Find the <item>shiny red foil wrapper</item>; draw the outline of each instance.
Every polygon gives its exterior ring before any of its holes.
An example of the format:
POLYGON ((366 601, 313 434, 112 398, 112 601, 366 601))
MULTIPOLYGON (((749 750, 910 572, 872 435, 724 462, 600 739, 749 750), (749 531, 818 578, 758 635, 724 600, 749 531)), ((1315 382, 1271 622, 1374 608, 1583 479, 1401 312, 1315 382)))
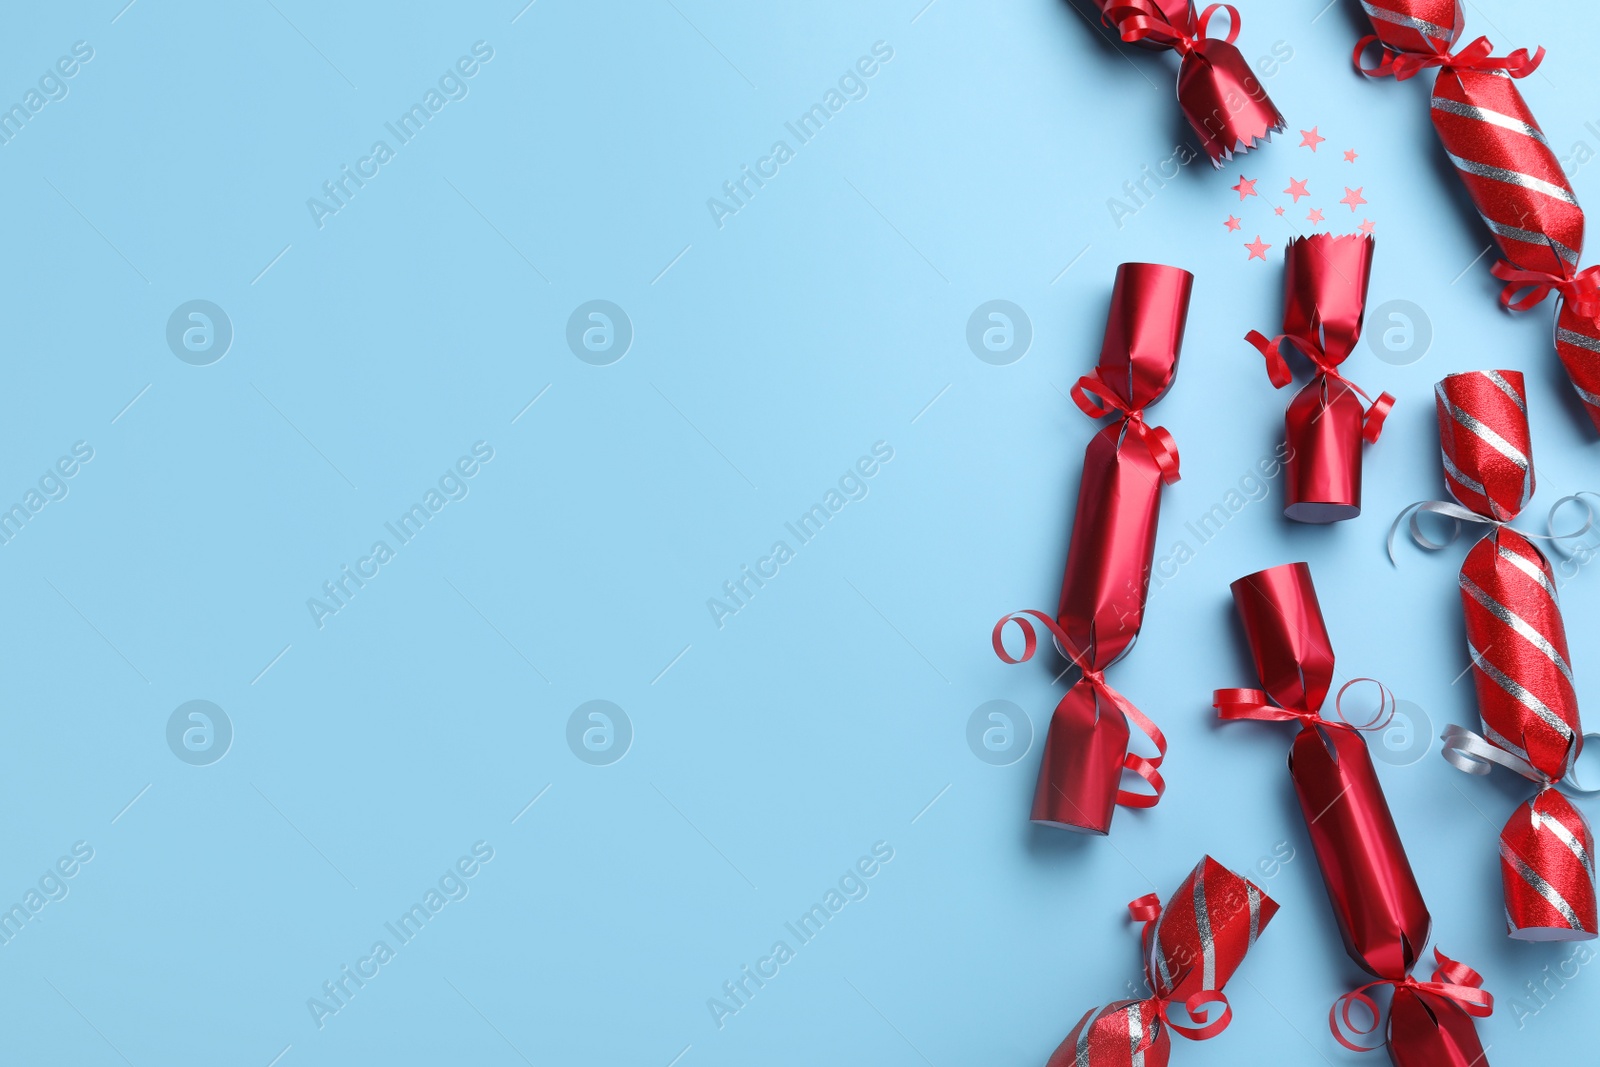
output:
POLYGON ((1195 1040, 1209 1039, 1227 1025, 1227 1017, 1210 1019, 1209 1025, 1172 1024, 1167 1018, 1168 1005, 1185 1006, 1193 997, 1213 1001, 1242 963, 1249 950, 1278 911, 1278 904, 1254 884, 1207 856, 1189 874, 1161 909, 1153 894, 1132 903, 1129 910, 1146 921, 1142 941, 1146 987, 1151 995, 1143 1000, 1121 1000, 1087 1012, 1049 1059, 1046 1067, 1163 1067, 1170 1061, 1170 1030, 1195 1040))
POLYGON ((1147 48, 1176 51, 1181 57, 1177 90, 1180 108, 1215 167, 1283 131, 1286 122, 1233 42, 1239 33, 1236 12, 1228 11, 1233 22, 1225 37, 1209 37, 1211 17, 1221 5, 1205 9, 1205 20, 1190 0, 1095 0, 1106 24, 1115 28, 1124 41, 1147 48))
POLYGON ((1306 523, 1328 523, 1353 518, 1360 513, 1363 443, 1375 439, 1393 399, 1383 394, 1370 417, 1360 392, 1337 370, 1355 348, 1361 334, 1374 246, 1371 236, 1323 234, 1290 240, 1286 249, 1285 307, 1282 333, 1270 343, 1254 332, 1248 339, 1266 355, 1270 379, 1280 388, 1290 383, 1289 370, 1280 350, 1287 345, 1299 351, 1314 367, 1314 377, 1292 398, 1285 415, 1286 441, 1290 450, 1287 464, 1285 516, 1306 523))
MULTIPOLYGON (((1594 835, 1582 814, 1552 787, 1569 774, 1582 748, 1582 731, 1567 636, 1549 561, 1533 541, 1507 526, 1495 526, 1470 549, 1458 575, 1483 740, 1519 761, 1540 790, 1535 797, 1517 808, 1499 835, 1508 933, 1520 940, 1572 940, 1593 938, 1600 932, 1593 867, 1594 835)), ((1496 522, 1510 521, 1526 507, 1536 487, 1523 376, 1504 370, 1451 375, 1436 385, 1436 404, 1447 487, 1461 506, 1496 522)))
MULTIPOLYGON (((1585 217, 1560 163, 1514 80, 1533 70, 1539 59, 1525 54, 1491 58, 1489 43, 1480 38, 1456 55, 1478 54, 1465 63, 1459 59, 1440 69, 1432 91, 1431 117, 1442 145, 1505 259, 1493 272, 1510 283, 1501 299, 1509 307, 1524 311, 1553 290, 1563 297, 1556 322, 1555 348, 1592 422, 1600 429, 1600 300, 1593 299, 1600 281, 1592 276, 1566 292, 1560 283, 1579 283, 1585 217), (1518 282, 1545 285, 1530 300, 1517 300, 1518 282), (1573 300, 1581 290, 1589 298, 1573 300)), ((1387 58, 1401 62, 1448 53, 1464 33, 1465 16, 1456 0, 1368 0, 1364 4, 1374 33, 1389 52, 1387 58)))
POLYGON ((1409 975, 1421 959, 1430 934, 1432 920, 1405 851, 1364 738, 1347 722, 1319 717, 1334 676, 1335 659, 1308 565, 1297 561, 1238 578, 1230 587, 1263 690, 1224 690, 1217 693, 1224 717, 1300 722, 1290 749, 1289 771, 1341 936, 1350 957, 1375 978, 1403 984, 1395 989, 1386 1043, 1395 1064, 1452 1064, 1448 1049, 1471 1046, 1477 1058, 1458 1062, 1483 1064, 1472 1018, 1454 1002, 1412 989, 1409 975), (1231 713, 1224 706, 1226 693, 1234 703, 1251 705, 1248 711, 1231 713))
MULTIPOLYGON (((1160 499, 1165 480, 1155 453, 1167 442, 1166 431, 1143 424, 1143 409, 1164 396, 1176 373, 1194 277, 1186 270, 1157 264, 1125 263, 1118 267, 1101 353, 1094 373, 1073 392, 1088 389, 1120 417, 1097 432, 1086 450, 1056 620, 1068 638, 1062 651, 1085 669, 1102 671, 1127 653, 1142 625, 1155 547, 1160 499)), ((1130 737, 1125 716, 1081 678, 1063 697, 1051 718, 1031 813, 1031 821, 1103 835, 1110 830, 1130 737)))

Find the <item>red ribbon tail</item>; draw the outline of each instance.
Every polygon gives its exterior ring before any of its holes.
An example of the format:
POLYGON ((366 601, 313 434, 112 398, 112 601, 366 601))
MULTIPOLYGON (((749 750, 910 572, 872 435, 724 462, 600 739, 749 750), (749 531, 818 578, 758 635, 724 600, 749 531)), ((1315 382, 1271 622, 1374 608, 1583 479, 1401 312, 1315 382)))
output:
POLYGON ((1384 423, 1395 403, 1395 397, 1384 391, 1371 405, 1363 418, 1363 438, 1367 443, 1372 444, 1377 442, 1381 434, 1384 423))
POLYGON ((1151 455, 1159 470, 1164 484, 1171 485, 1180 480, 1180 457, 1175 441, 1170 432, 1161 426, 1148 427, 1145 439, 1151 455))
POLYGON ((1219 713, 1219 718, 1226 720, 1290 721, 1298 716, 1271 703, 1267 694, 1263 690, 1243 688, 1214 689, 1213 706, 1219 713))
POLYGON ((1287 362, 1281 353, 1280 344, 1281 338, 1269 339, 1258 331, 1252 330, 1246 335, 1245 340, 1258 350, 1264 358, 1269 379, 1276 388, 1283 388, 1293 380, 1287 362))
POLYGON ((1041 612, 1029 609, 1010 614, 997 621, 992 632, 992 645, 998 657, 1007 664, 1017 664, 1029 661, 1037 650, 1038 639, 1033 620, 1037 620, 1055 637, 1062 642, 1062 647, 1066 648, 1070 643, 1069 637, 1053 618, 1041 612), (1006 625, 1015 621, 1024 634, 1024 649, 1021 657, 1012 657, 1003 644, 1003 636, 1006 625))

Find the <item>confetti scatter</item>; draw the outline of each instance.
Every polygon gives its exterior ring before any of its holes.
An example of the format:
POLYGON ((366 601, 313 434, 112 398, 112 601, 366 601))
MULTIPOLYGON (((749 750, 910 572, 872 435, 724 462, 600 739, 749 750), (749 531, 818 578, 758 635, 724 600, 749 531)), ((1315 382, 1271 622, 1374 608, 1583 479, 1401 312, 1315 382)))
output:
POLYGON ((1255 187, 1257 179, 1246 180, 1242 174, 1237 185, 1230 187, 1238 193, 1241 201, 1250 196, 1255 196, 1259 195, 1256 191, 1255 187))
POLYGON ((1315 153, 1319 144, 1327 139, 1318 135, 1318 127, 1314 126, 1308 131, 1304 130, 1300 131, 1302 135, 1302 140, 1299 147, 1308 147, 1315 153))
POLYGON ((1262 243, 1259 233, 1253 242, 1246 243, 1245 247, 1249 250, 1249 255, 1246 260, 1257 259, 1266 260, 1265 252, 1273 246, 1269 244, 1262 243))
POLYGON ((1348 205, 1353 213, 1358 206, 1369 202, 1361 195, 1364 187, 1358 187, 1354 189, 1345 186, 1346 196, 1338 202, 1348 205))
POLYGON ((1301 196, 1309 196, 1309 192, 1307 186, 1309 179, 1303 180, 1298 180, 1291 177, 1289 187, 1284 190, 1284 193, 1291 195, 1296 205, 1301 196))
POLYGON ((1228 231, 1231 232, 1239 230, 1243 221, 1235 216, 1230 215, 1224 224, 1228 231))

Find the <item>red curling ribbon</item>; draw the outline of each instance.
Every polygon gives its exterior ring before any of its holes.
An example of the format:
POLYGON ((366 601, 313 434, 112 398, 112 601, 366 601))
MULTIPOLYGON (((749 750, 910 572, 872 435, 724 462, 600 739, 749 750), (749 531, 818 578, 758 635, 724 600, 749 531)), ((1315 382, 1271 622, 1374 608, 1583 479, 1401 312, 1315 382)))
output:
POLYGON ((1090 687, 1096 695, 1124 714, 1152 743, 1157 751, 1155 757, 1147 757, 1128 752, 1124 758, 1122 768, 1146 782, 1154 792, 1149 794, 1118 789, 1115 803, 1125 807, 1148 808, 1156 805, 1164 794, 1165 782, 1158 770, 1168 751, 1167 739, 1157 725, 1107 682, 1102 671, 1087 668, 1080 659, 1066 652, 1072 640, 1053 618, 1039 611, 1028 609, 1005 616, 995 624, 992 634, 992 643, 998 657, 1007 664, 1019 664, 1031 659, 1038 647, 1037 633, 1029 619, 1037 620, 1055 637, 1060 651, 1080 670, 1082 682, 1090 687), (1003 644, 1003 630, 1009 622, 1016 622, 1024 634, 1024 649, 1021 657, 1012 657, 1003 644))
MULTIPOLYGON (((1231 1005, 1221 989, 1201 991, 1181 998, 1174 993, 1158 994, 1139 1002, 1151 1006, 1162 1021, 1184 1037, 1199 1041, 1218 1036, 1232 1021, 1231 1005), (1190 1019, 1198 1021, 1198 1025, 1180 1024, 1171 1018, 1169 1012, 1173 1003, 1181 1003, 1190 1019), (1211 1009, 1219 1005, 1222 1010, 1218 1018, 1210 1019, 1211 1009)), ((1150 893, 1128 903, 1130 915, 1136 922, 1142 922, 1141 942, 1148 956, 1154 931, 1162 913, 1161 899, 1156 893, 1150 893)), ((1156 1027, 1146 1027, 1134 1054, 1142 1052, 1154 1043, 1156 1027)))
POLYGON ((1226 11, 1230 17, 1227 37, 1219 38, 1229 45, 1234 43, 1240 30, 1240 17, 1236 8, 1227 4, 1212 4, 1200 14, 1192 33, 1168 20, 1166 16, 1148 0, 1128 0, 1120 5, 1107 7, 1102 20, 1116 29, 1126 43, 1136 43, 1147 39, 1172 48, 1181 56, 1185 56, 1199 47, 1202 40, 1212 36, 1209 32, 1209 22, 1218 10, 1226 11))
POLYGON ((1577 314, 1590 318, 1600 316, 1600 265, 1591 266, 1569 277, 1538 270, 1521 269, 1503 258, 1490 267, 1493 276, 1508 283, 1502 290, 1499 298, 1502 305, 1512 311, 1525 311, 1539 304, 1552 292, 1558 293, 1577 314))
POLYGON ((1346 682, 1337 692, 1334 703, 1334 718, 1325 717, 1322 712, 1282 706, 1272 702, 1267 693, 1259 689, 1229 688, 1214 690, 1213 703, 1221 719, 1233 721, 1246 720, 1280 722, 1298 721, 1304 726, 1329 725, 1348 728, 1360 732, 1374 732, 1384 729, 1392 721, 1398 705, 1390 690, 1375 679, 1362 677, 1346 682), (1358 724, 1350 721, 1342 710, 1342 698, 1349 688, 1363 682, 1372 682, 1380 691, 1378 708, 1371 721, 1358 724))
POLYGON ((1264 356, 1268 376, 1275 388, 1283 388, 1292 382, 1292 375, 1281 349, 1281 342, 1288 340, 1314 364, 1320 374, 1344 384, 1366 401, 1369 406, 1362 420, 1362 437, 1369 444, 1376 443, 1381 435, 1383 426, 1396 401, 1393 395, 1383 391, 1375 400, 1340 371, 1338 365, 1327 356, 1318 342, 1301 335, 1282 334, 1270 339, 1258 331, 1252 329, 1244 338, 1264 356))
POLYGON ((1161 474, 1164 483, 1170 485, 1180 480, 1179 455, 1175 440, 1163 426, 1151 426, 1144 421, 1143 410, 1126 403, 1112 390, 1106 389, 1102 380, 1096 375, 1084 375, 1071 389, 1072 398, 1079 408, 1091 418, 1101 418, 1116 412, 1123 417, 1129 429, 1145 445, 1161 474))
POLYGON ((1438 964, 1431 981, 1423 982, 1409 975, 1401 979, 1377 979, 1341 996, 1330 1008, 1329 1023, 1332 1034, 1346 1049, 1358 1052, 1372 1051, 1382 1045, 1365 1046, 1354 1043, 1344 1036, 1345 1030, 1357 1037, 1369 1036, 1379 1029, 1381 1014, 1374 1000, 1366 994, 1368 990, 1386 985, 1448 1000, 1472 1017, 1483 1018, 1490 1016, 1493 1010, 1493 995, 1482 988, 1483 978, 1479 973, 1467 966, 1451 959, 1435 948, 1434 953, 1438 964), (1372 1023, 1364 1027, 1356 1025, 1350 1012, 1358 1003, 1371 1015, 1372 1023))
POLYGON ((1538 68, 1545 55, 1545 49, 1541 46, 1531 55, 1525 47, 1504 56, 1491 56, 1492 46, 1487 37, 1481 36, 1455 53, 1444 51, 1414 51, 1395 49, 1385 44, 1379 64, 1370 68, 1362 65, 1362 55, 1371 44, 1380 40, 1376 35, 1369 35, 1358 42, 1353 54, 1353 60, 1358 70, 1368 77, 1377 78, 1392 76, 1398 81, 1406 80, 1431 67, 1449 70, 1468 70, 1484 72, 1503 71, 1512 78, 1524 78, 1538 68))

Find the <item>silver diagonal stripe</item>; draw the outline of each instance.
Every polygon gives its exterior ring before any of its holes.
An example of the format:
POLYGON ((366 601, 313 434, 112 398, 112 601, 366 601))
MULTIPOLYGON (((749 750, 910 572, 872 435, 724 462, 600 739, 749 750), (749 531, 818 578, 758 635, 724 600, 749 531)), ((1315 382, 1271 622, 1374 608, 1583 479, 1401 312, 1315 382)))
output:
POLYGON ((1580 253, 1544 235, 1498 222, 1480 213, 1480 217, 1494 233, 1529 244, 1553 249, 1559 257, 1572 266, 1576 266, 1580 258, 1580 253))
POLYGON ((1527 412, 1526 404, 1523 399, 1509 382, 1498 370, 1483 371, 1484 376, 1500 389, 1525 416, 1527 412))
POLYGON ((1580 333, 1562 328, 1557 328, 1556 335, 1558 341, 1573 345, 1593 352, 1600 353, 1600 340, 1580 333))
POLYGON ((1465 428, 1479 437, 1523 471, 1528 471, 1529 463, 1527 456, 1494 430, 1476 418, 1456 406, 1445 397, 1441 387, 1438 395, 1453 418, 1465 428))
POLYGON ((1447 453, 1442 453, 1442 462, 1447 475, 1469 490, 1486 496, 1486 489, 1482 484, 1466 475, 1455 465, 1447 453))
POLYGON ((1463 573, 1459 577, 1460 587, 1502 623, 1521 636, 1550 659, 1569 684, 1574 684, 1570 668, 1560 653, 1547 638, 1519 615, 1492 597, 1463 573))
MULTIPOLYGON (((1486 739, 1498 747, 1521 758, 1525 762, 1531 763, 1531 759, 1527 751, 1502 735, 1486 722, 1481 721, 1486 739)), ((1478 657, 1473 649, 1474 659, 1478 657)))
POLYGON ((1201 943, 1203 968, 1202 981, 1202 988, 1206 990, 1216 989, 1216 954, 1213 933, 1207 906, 1204 884, 1204 860, 1194 873, 1194 903, 1197 933, 1201 943))
POLYGON ((1541 827, 1548 830, 1565 844, 1578 860, 1592 883, 1595 878, 1595 873, 1591 857, 1583 842, 1576 838, 1567 827, 1558 820, 1544 812, 1533 811, 1534 820, 1541 827))
POLYGON ((1548 146, 1545 136, 1539 129, 1515 117, 1478 106, 1461 102, 1447 97, 1435 95, 1432 99, 1433 109, 1479 121, 1519 133, 1548 146))
POLYGON ((1502 858, 1542 897, 1556 910, 1572 929, 1579 930, 1586 929, 1569 904, 1558 891, 1527 865, 1518 855, 1502 842, 1501 849, 1502 858))
POLYGON ((1247 883, 1246 888, 1250 922, 1247 949, 1253 946, 1259 935, 1259 925, 1261 901, 1261 892, 1253 883, 1247 883))
MULTIPOLYGON (((1474 666, 1520 704, 1532 711, 1547 725, 1557 732, 1566 741, 1571 742, 1572 732, 1569 726, 1546 705, 1524 687, 1503 673, 1469 644, 1469 650, 1474 666)), ((1506 746, 1508 751, 1522 752, 1513 746, 1506 746)))
POLYGON ((1549 596, 1553 604, 1558 604, 1556 591, 1544 570, 1537 563, 1518 553, 1512 551, 1497 542, 1496 548, 1498 556, 1509 563, 1539 585, 1549 596))
POLYGON ((1567 203, 1575 207, 1579 206, 1573 194, 1565 188, 1536 177, 1507 169, 1471 161, 1447 152, 1454 164, 1464 172, 1488 179, 1515 185, 1538 192, 1567 203))
POLYGON ((1381 21, 1413 29, 1429 37, 1448 42, 1451 37, 1451 31, 1445 28, 1418 18, 1406 16, 1375 5, 1367 0, 1361 0, 1362 7, 1371 18, 1381 21))
POLYGON ((1131 1067, 1145 1067, 1145 1059, 1144 1052, 1138 1048, 1143 1034, 1142 1005, 1139 1001, 1127 1006, 1125 1010, 1130 1042, 1131 1067))

